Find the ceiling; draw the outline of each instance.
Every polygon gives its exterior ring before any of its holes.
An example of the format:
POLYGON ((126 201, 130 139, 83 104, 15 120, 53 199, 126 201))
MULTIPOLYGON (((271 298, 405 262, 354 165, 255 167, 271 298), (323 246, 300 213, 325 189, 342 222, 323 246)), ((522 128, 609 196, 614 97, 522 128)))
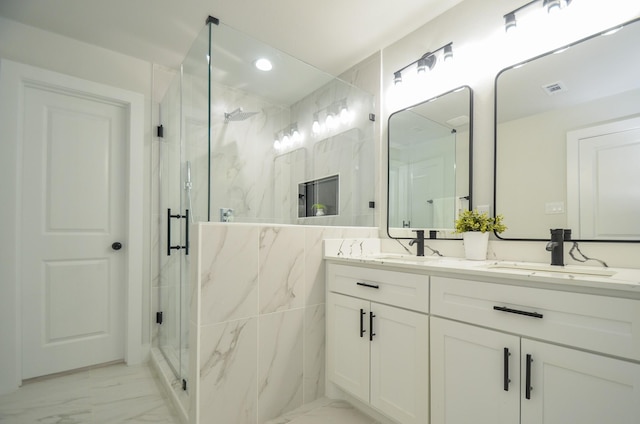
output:
POLYGON ((9 19, 172 68, 177 68, 204 25, 208 14, 217 17, 220 21, 276 48, 333 75, 339 74, 380 49, 398 40, 463 0, 395 0, 391 1, 349 0, 325 0, 321 1, 281 0, 262 1, 254 0, 190 0, 186 1, 166 0, 0 0, 0 15, 9 19))

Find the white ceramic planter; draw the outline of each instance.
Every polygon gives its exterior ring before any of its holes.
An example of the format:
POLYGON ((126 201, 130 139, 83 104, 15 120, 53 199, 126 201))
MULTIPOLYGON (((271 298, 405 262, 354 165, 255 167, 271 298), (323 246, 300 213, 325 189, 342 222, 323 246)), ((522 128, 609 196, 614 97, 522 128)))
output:
POLYGON ((465 251, 465 255, 466 259, 473 260, 486 260, 487 256, 489 233, 487 232, 465 232, 463 235, 463 240, 465 251))

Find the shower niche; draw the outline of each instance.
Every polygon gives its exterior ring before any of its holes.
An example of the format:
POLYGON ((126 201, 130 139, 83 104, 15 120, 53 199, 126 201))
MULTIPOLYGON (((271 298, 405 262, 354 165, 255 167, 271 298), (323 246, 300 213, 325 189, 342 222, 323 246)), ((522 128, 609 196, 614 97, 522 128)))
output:
POLYGON ((298 184, 298 197, 299 201, 298 212, 298 217, 300 218, 316 216, 339 215, 339 174, 326 177, 298 184))

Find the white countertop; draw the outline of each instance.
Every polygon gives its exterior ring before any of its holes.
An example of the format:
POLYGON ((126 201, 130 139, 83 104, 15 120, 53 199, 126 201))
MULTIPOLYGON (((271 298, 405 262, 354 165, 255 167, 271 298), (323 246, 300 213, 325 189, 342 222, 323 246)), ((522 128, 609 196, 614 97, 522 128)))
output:
POLYGON ((627 268, 608 268, 597 266, 567 265, 562 267, 539 263, 491 260, 477 261, 449 257, 431 256, 418 257, 407 254, 389 253, 380 252, 380 239, 333 239, 324 241, 324 257, 328 260, 357 264, 401 268, 411 272, 418 272, 438 276, 469 279, 471 277, 480 281, 522 285, 567 291, 588 292, 605 295, 640 299, 640 270, 627 268))

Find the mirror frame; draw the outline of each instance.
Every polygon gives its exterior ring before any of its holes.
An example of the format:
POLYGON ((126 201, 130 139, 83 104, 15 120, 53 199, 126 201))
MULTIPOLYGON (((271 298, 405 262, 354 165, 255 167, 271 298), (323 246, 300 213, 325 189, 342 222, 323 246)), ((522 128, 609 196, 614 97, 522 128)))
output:
MULTIPOLYGON (((552 55, 556 52, 562 50, 572 47, 604 35, 609 32, 617 28, 634 24, 640 25, 640 18, 635 18, 628 21, 623 22, 612 27, 592 34, 586 37, 566 45, 556 47, 554 49, 512 65, 502 69, 497 74, 494 81, 494 157, 493 206, 494 216, 500 213, 497 209, 497 177, 498 141, 498 78, 505 72, 522 66, 530 62, 552 55)), ((640 239, 636 240, 595 239, 580 239, 571 240, 578 242, 617 243, 640 243, 640 239)), ((548 241, 548 238, 504 237, 494 231, 494 235, 500 240, 515 241, 548 241)))
MULTIPOLYGON (((472 210, 473 190, 473 142, 474 120, 474 94, 472 88, 468 85, 462 85, 433 97, 391 113, 387 121, 387 176, 386 183, 387 191, 386 195, 387 203, 386 207, 387 211, 386 218, 386 232, 389 239, 406 240, 414 239, 416 237, 405 237, 391 236, 389 224, 390 176, 390 159, 389 155, 390 147, 390 120, 396 114, 432 101, 449 94, 466 89, 469 91, 469 114, 468 167, 468 193, 467 197, 469 210, 472 210)), ((458 237, 438 237, 438 232, 442 232, 442 229, 436 229, 436 238, 430 237, 430 231, 435 230, 428 228, 411 228, 405 229, 410 232, 414 230, 425 230, 425 240, 433 239, 440 240, 462 240, 462 236, 458 237)), ((451 233, 455 232, 455 228, 451 228, 451 233)))

